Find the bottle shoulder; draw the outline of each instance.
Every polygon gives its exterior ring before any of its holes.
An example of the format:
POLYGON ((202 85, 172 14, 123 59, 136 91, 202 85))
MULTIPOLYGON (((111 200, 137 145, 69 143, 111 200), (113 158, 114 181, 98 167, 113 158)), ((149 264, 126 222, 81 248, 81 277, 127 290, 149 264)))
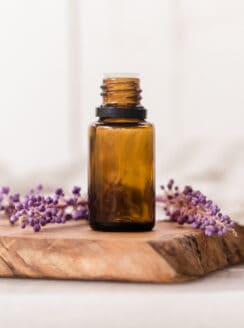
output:
POLYGON ((100 120, 90 123, 90 128, 96 129, 97 128, 124 128, 128 127, 128 128, 132 127, 137 128, 145 128, 154 129, 154 125, 152 123, 145 120, 135 121, 118 121, 120 122, 112 121, 103 121, 100 120))

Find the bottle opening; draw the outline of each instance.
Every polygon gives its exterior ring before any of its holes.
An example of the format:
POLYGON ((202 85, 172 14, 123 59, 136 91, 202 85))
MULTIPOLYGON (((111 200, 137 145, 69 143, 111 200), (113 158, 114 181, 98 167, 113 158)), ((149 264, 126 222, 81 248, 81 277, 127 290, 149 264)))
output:
POLYGON ((102 91, 103 103, 96 111, 96 115, 102 118, 132 118, 145 119, 146 115, 146 110, 141 106, 140 102, 142 98, 141 96, 141 92, 139 75, 134 73, 107 73, 103 79, 103 83, 101 87, 102 91))
POLYGON ((122 108, 138 106, 140 105, 141 95, 142 90, 140 88, 140 79, 137 77, 121 76, 121 74, 115 77, 115 75, 109 74, 103 80, 103 85, 101 86, 102 92, 101 94, 103 98, 103 105, 107 105, 122 108))
POLYGON ((104 79, 111 78, 138 78, 138 79, 140 78, 140 74, 138 73, 104 73, 103 77, 104 79))

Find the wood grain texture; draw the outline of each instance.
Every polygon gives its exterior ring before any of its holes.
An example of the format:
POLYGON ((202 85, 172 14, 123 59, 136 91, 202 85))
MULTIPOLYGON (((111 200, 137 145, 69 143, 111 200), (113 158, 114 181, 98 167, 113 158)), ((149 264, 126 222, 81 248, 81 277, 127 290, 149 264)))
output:
POLYGON ((231 265, 244 262, 244 227, 237 226, 238 237, 234 237, 230 232, 222 237, 217 236, 207 237, 201 232, 186 226, 180 226, 176 224, 167 222, 158 222, 154 231, 138 233, 110 233, 92 231, 86 222, 74 222, 46 227, 39 233, 34 233, 30 230, 22 230, 17 226, 10 226, 7 220, 1 219, 0 228, 0 277, 18 277, 41 278, 98 280, 130 281, 139 282, 171 282, 191 280, 203 276, 212 271, 231 265))

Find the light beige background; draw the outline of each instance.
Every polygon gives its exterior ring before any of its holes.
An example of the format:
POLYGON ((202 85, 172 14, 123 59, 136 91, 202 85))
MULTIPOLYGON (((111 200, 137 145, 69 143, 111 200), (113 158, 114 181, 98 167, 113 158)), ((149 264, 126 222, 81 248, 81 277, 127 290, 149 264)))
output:
POLYGON ((198 0, 151 0, 112 0, 0 0, 0 7, 0 147, 0 181, 11 185, 18 189, 23 189, 40 181, 50 185, 60 184, 68 186, 76 182, 86 186, 87 154, 87 126, 94 118, 94 108, 101 103, 99 86, 104 72, 138 72, 142 76, 143 102, 148 109, 149 119, 156 124, 157 184, 172 176, 182 183, 193 183, 218 198, 219 191, 228 183, 228 198, 239 204, 241 200, 239 190, 244 185, 243 169, 243 120, 244 30, 244 3, 240 0, 198 0))
MULTIPOLYGON (((94 118, 95 107, 101 103, 99 86, 104 72, 137 72, 141 75, 144 106, 148 108, 149 120, 156 124, 156 160, 157 185, 171 177, 175 177, 180 184, 191 183, 208 194, 237 220, 244 218, 244 201, 243 197, 244 179, 243 169, 244 163, 244 96, 243 87, 244 65, 244 2, 240 0, 38 0, 0 0, 0 185, 9 184, 16 190, 22 191, 40 182, 49 186, 60 185, 68 187, 75 183, 86 187, 87 155, 87 126, 94 118)), ((243 327, 243 267, 236 267, 213 275, 203 280, 189 284, 168 286, 52 281, 34 281, 1 279, 0 284, 0 326, 4 328, 13 327, 113 327, 176 327, 184 325, 190 328, 221 327, 243 327)))

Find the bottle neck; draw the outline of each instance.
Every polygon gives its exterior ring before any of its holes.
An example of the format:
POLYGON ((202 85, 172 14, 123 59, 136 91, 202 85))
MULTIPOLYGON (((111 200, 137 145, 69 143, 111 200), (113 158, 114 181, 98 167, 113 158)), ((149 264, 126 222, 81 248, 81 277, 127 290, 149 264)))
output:
POLYGON ((110 78, 105 78, 103 81, 103 85, 101 86, 102 92, 101 94, 103 98, 103 106, 110 106, 116 108, 124 108, 124 109, 133 107, 140 106, 141 95, 140 82, 139 78, 125 77, 112 77, 110 78))

